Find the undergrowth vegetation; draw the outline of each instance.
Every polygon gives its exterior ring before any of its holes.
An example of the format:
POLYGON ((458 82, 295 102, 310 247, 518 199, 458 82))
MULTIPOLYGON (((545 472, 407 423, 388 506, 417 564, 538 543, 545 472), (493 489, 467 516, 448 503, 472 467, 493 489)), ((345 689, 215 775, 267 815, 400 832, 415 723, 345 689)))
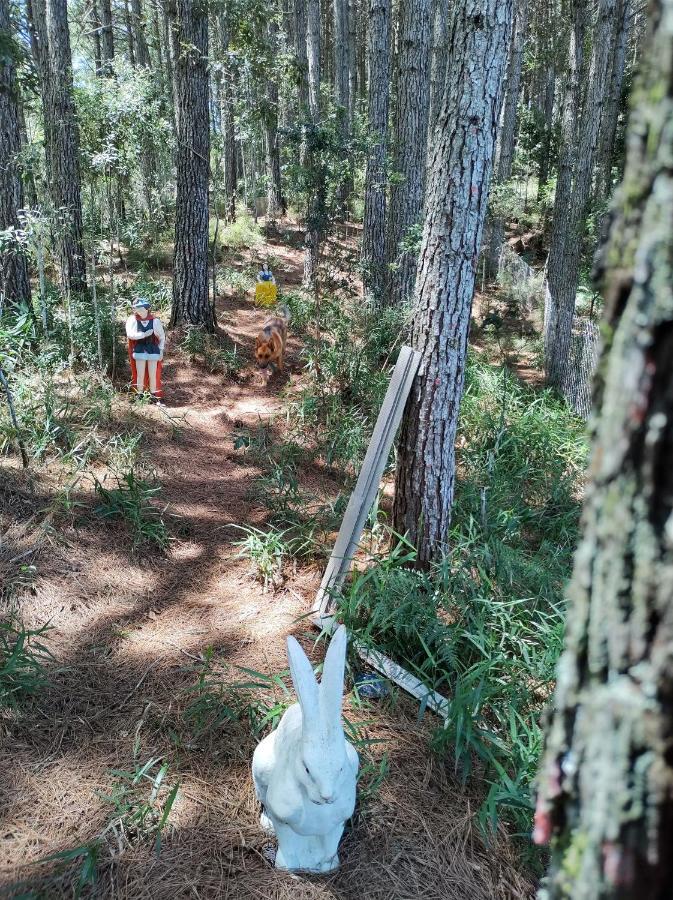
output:
POLYGON ((451 700, 448 720, 435 734, 435 748, 454 757, 457 769, 467 778, 476 767, 491 785, 479 816, 484 826, 493 825, 501 814, 523 833, 530 829, 531 789, 541 745, 540 712, 552 689, 564 628, 564 589, 577 536, 582 471, 586 453, 584 428, 550 392, 537 393, 522 385, 506 368, 474 359, 469 366, 458 443, 458 482, 448 551, 442 562, 426 573, 413 570, 414 549, 393 534, 393 549, 354 575, 337 600, 339 616, 359 638, 393 656, 432 688, 445 694, 451 700))

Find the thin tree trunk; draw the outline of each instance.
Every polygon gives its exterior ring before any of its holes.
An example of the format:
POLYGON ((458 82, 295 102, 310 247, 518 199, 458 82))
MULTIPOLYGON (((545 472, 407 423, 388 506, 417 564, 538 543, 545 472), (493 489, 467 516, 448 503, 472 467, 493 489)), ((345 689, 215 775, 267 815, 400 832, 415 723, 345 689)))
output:
POLYGON ((278 113, 279 99, 278 84, 274 77, 267 82, 266 108, 264 118, 266 169, 267 181, 267 218, 272 220, 283 214, 283 204, 281 180, 280 153, 278 134, 278 113))
POLYGON ((136 59, 138 67, 147 69, 151 68, 151 62, 145 30, 145 21, 141 4, 141 0, 131 0, 132 25, 135 42, 136 59))
POLYGON ((54 209, 59 217, 56 240, 64 292, 68 297, 86 289, 86 268, 84 252, 79 154, 79 132, 74 110, 72 69, 66 0, 28 0, 27 7, 31 32, 31 40, 40 77, 43 105, 46 169, 50 198, 54 209))
POLYGON ((673 321, 673 173, 671 165, 673 54, 673 0, 653 0, 649 7, 651 36, 641 60, 642 73, 633 98, 624 183, 617 193, 611 238, 605 253, 606 342, 596 394, 599 408, 583 516, 583 534, 575 557, 565 649, 558 668, 558 680, 540 775, 534 838, 540 844, 553 839, 551 869, 543 895, 550 900, 662 900, 671 896, 673 881, 673 776, 672 731, 673 689, 673 321))
POLYGON ((413 295, 418 255, 413 245, 412 229, 422 222, 425 189, 426 153, 430 92, 429 83, 430 20, 431 0, 400 0, 399 42, 397 100, 393 145, 395 180, 391 188, 387 241, 387 258, 391 269, 386 301, 390 305, 400 305, 410 300, 413 295))
MULTIPOLYGON (((23 206, 23 192, 21 178, 17 166, 17 155, 21 149, 20 132, 20 122, 15 63, 11 53, 2 53, 0 58, 0 230, 19 227, 18 212, 23 206)), ((27 256, 10 251, 0 262, 0 289, 10 305, 23 301, 30 304, 31 295, 27 256)), ((10 16, 10 0, 0 0, 0 35, 6 43, 13 37, 10 16)))
MULTIPOLYGON (((303 286, 307 289, 315 289, 317 276, 321 235, 325 225, 325 196, 324 173, 316 170, 315 154, 309 151, 305 155, 305 165, 312 176, 312 180, 308 202, 306 229, 304 243, 305 248, 304 261, 303 286)), ((321 50, 320 35, 320 0, 307 0, 306 33, 308 69, 308 90, 310 118, 314 129, 320 124, 320 54, 321 50)))
MULTIPOLYGON (((507 69, 505 94, 503 105, 494 171, 494 187, 505 184, 511 177, 516 141, 517 110, 518 106, 524 45, 528 22, 528 0, 515 0, 515 19, 507 69)), ((489 240, 489 266, 492 276, 497 273, 501 248, 505 235, 505 223, 503 217, 495 215, 491 221, 489 240)))
POLYGON ((346 213, 348 198, 352 190, 352 182, 348 170, 348 150, 350 107, 350 69, 349 46, 350 35, 349 18, 349 0, 333 0, 334 29, 333 44, 334 92, 340 148, 341 165, 343 170, 341 179, 337 187, 337 205, 339 217, 344 217, 346 213))
POLYGON ((98 0, 92 0, 91 11, 91 33, 94 51, 95 75, 102 75, 103 71, 101 39, 101 22, 98 4, 98 0))
POLYGON ((512 0, 457 0, 448 35, 449 70, 430 163, 427 205, 415 292, 412 342, 423 358, 407 405, 400 438, 393 517, 395 531, 407 535, 418 551, 418 564, 422 567, 441 557, 445 549, 455 485, 455 437, 460 402, 463 390, 470 312, 491 174, 512 16, 512 0))
POLYGON ((114 39, 111 0, 99 0, 101 17, 101 37, 102 67, 104 74, 108 75, 112 74, 114 59, 114 39))
POLYGON ((559 191, 558 182, 548 266, 549 308, 545 312, 545 366, 548 383, 560 389, 565 374, 571 338, 583 238, 601 118, 601 109, 607 81, 610 41, 617 0, 599 0, 593 38, 593 45, 586 100, 581 118, 578 139, 575 170, 570 192, 559 191))
POLYGON ((298 95, 300 111, 300 117, 305 117, 309 108, 308 73, 307 38, 307 15, 306 0, 293 0, 295 49, 298 75, 298 95))
POLYGON ((432 149, 432 140, 433 132, 441 106, 448 62, 447 51, 447 41, 451 0, 433 0, 431 41, 432 41, 430 77, 430 103, 428 121, 428 141, 429 153, 432 149))
POLYGON ((615 29, 612 37, 610 57, 610 77, 608 94, 602 110, 602 118, 597 156, 597 169, 595 202, 599 204, 609 199, 612 188, 612 174, 615 139, 620 109, 625 71, 626 55, 633 12, 630 0, 617 0, 617 9, 615 17, 615 29))
POLYGON ((386 258, 385 247, 386 225, 386 154, 389 102, 391 1, 387 0, 370 0, 368 44, 369 62, 369 97, 368 101, 369 147, 365 178, 364 217, 362 247, 362 265, 366 299, 369 303, 382 304, 386 279, 386 258))
POLYGON ((237 171, 237 155, 234 112, 234 92, 233 73, 228 62, 229 40, 229 31, 227 13, 223 10, 217 18, 219 48, 221 61, 219 94, 223 149, 222 162, 224 186, 225 212, 224 218, 227 223, 235 222, 236 217, 237 171))
POLYGON ((212 329, 214 325, 212 308, 209 302, 208 256, 209 234, 209 206, 208 202, 209 160, 208 21, 208 9, 200 0, 177 0, 175 22, 176 46, 180 48, 175 67, 175 86, 178 111, 177 185, 173 293, 171 324, 190 323, 212 329))
POLYGON ((136 60, 135 43, 133 24, 129 4, 129 0, 124 0, 124 16, 126 32, 129 61, 132 67, 135 68, 137 64, 136 60))

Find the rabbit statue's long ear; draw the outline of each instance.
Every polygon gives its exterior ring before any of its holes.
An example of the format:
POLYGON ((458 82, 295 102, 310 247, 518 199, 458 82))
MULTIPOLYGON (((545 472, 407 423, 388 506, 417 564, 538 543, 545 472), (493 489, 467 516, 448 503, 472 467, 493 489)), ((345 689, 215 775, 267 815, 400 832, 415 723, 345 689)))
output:
POLYGON ((345 662, 347 643, 347 634, 345 626, 341 625, 335 632, 330 642, 324 661, 322 680, 320 686, 320 705, 323 722, 331 727, 340 728, 344 680, 345 662))
POLYGON ((287 639, 287 650, 291 676, 299 701, 302 711, 303 721, 305 725, 315 721, 319 708, 319 688, 311 665, 303 650, 294 637, 290 636, 287 639))

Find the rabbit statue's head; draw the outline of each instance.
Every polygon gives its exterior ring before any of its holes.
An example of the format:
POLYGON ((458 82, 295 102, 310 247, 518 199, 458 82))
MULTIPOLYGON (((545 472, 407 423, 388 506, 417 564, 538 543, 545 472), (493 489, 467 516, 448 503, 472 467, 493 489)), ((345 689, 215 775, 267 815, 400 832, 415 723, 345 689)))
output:
POLYGON ((319 805, 333 803, 337 797, 337 790, 342 772, 347 763, 347 753, 341 715, 347 636, 345 626, 341 625, 334 633, 325 657, 321 684, 317 682, 311 665, 298 642, 292 636, 287 639, 287 647, 291 674, 302 712, 302 732, 297 757, 294 761, 295 775, 311 802, 319 805))

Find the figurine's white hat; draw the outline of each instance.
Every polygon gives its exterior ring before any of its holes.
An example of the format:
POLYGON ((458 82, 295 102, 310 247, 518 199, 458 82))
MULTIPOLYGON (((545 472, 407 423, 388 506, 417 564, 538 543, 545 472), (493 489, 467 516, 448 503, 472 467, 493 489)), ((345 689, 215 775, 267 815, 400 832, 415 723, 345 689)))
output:
POLYGON ((151 305, 148 299, 138 297, 133 300, 132 305, 133 309, 141 308, 145 308, 150 309, 151 305))

